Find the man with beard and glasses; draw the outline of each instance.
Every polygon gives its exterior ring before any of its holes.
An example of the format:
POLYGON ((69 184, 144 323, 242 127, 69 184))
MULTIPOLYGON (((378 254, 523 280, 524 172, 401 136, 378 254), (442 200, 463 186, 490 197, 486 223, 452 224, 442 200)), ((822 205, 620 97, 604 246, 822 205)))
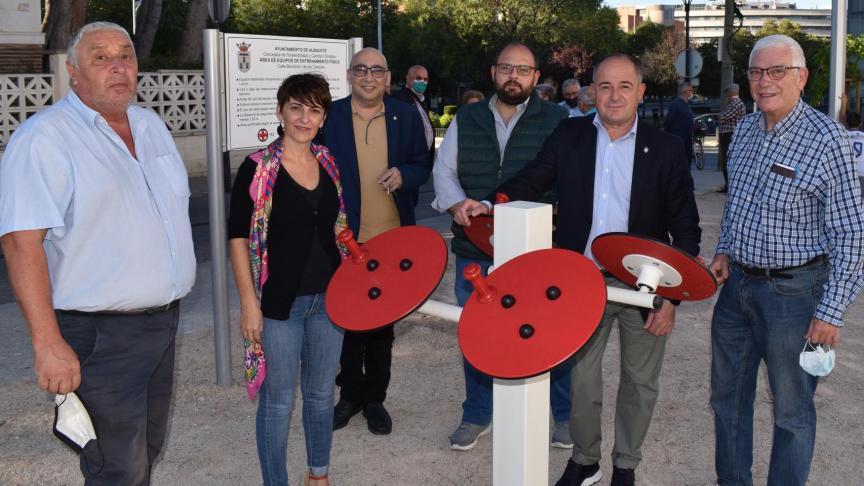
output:
MULTIPOLYGON (((455 216, 466 199, 482 197, 518 171, 526 162, 534 157, 545 139, 567 115, 566 110, 539 98, 534 89, 540 76, 534 54, 526 45, 512 42, 501 49, 490 69, 497 93, 488 101, 465 105, 458 111, 439 148, 433 170, 433 178, 436 196, 431 206, 439 211, 448 211, 455 216)), ((492 412, 492 377, 481 373, 463 359, 466 391, 461 424, 449 438, 453 450, 469 450, 475 446, 479 437, 490 431, 492 412)), ((465 222, 456 217, 452 227, 454 235, 451 246, 456 256, 455 294, 459 305, 464 305, 472 291, 472 285, 462 277, 464 268, 471 263, 479 263, 485 273, 493 261, 469 241, 462 228, 465 222)), ((569 363, 552 370, 551 403, 556 424, 551 445, 563 448, 573 447, 569 435, 569 363)))
POLYGON ((165 442, 173 384, 175 338, 179 317, 178 300, 187 294, 194 283, 196 266, 188 210, 190 192, 185 166, 163 121, 153 111, 130 105, 136 98, 137 60, 129 34, 117 24, 99 22, 86 25, 69 42, 67 66, 72 90, 64 98, 26 121, 13 135, 0 165, 0 237, 13 290, 30 330, 38 387, 59 395, 75 391, 90 414, 98 439, 85 445, 79 461, 86 485, 149 485, 152 466, 165 442))
POLYGON ((564 99, 558 104, 569 111, 569 117, 578 117, 586 115, 578 106, 578 97, 581 87, 579 81, 575 79, 566 79, 562 85, 562 96, 564 99))

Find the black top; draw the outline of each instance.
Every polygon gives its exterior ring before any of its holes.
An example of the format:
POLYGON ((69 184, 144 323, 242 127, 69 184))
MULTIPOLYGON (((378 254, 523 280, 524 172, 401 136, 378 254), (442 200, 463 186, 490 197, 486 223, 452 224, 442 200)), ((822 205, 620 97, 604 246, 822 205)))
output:
MULTIPOLYGON (((319 166, 319 185, 311 191, 302 187, 280 166, 273 192, 268 234, 269 276, 263 287, 261 299, 262 314, 267 318, 284 320, 289 317, 291 307, 296 296, 324 292, 340 260, 333 228, 340 207, 335 185, 324 169, 319 166)), ((248 192, 257 166, 256 162, 247 157, 239 169, 232 190, 227 234, 229 239, 240 238, 248 239, 254 203, 248 192)))

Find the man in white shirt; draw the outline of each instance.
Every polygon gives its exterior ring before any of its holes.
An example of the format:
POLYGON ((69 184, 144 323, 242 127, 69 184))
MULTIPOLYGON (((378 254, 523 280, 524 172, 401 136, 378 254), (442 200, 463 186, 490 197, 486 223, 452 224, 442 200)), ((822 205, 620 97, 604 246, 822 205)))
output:
POLYGON ((133 106, 137 84, 137 61, 131 39, 122 27, 104 21, 85 25, 70 41, 67 64, 72 90, 65 98, 26 121, 13 135, 0 165, 0 238, 12 286, 31 333, 36 374, 40 388, 59 395, 75 391, 87 409, 99 438, 83 448, 80 467, 88 485, 148 485, 152 466, 165 441, 173 382, 174 340, 179 318, 178 300, 187 294, 194 283, 196 266, 188 214, 189 189, 186 170, 164 122, 152 111, 133 106))
POLYGON ((565 99, 558 104, 566 109, 567 109, 571 118, 583 116, 586 114, 578 107, 578 97, 581 87, 579 81, 573 78, 565 80, 562 84, 562 97, 565 99))
POLYGON ((856 174, 862 189, 862 193, 864 193, 864 132, 860 131, 861 125, 861 116, 856 112, 850 112, 846 114, 846 119, 845 123, 848 130, 848 135, 850 139, 850 144, 852 147, 855 164, 856 174))

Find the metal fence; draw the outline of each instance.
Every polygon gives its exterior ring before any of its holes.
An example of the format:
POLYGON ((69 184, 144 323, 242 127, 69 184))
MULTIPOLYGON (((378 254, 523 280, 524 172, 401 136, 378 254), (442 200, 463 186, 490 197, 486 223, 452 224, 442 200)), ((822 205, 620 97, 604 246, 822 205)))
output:
MULTIPOLYGON (((152 108, 163 120, 173 134, 197 134, 205 132, 204 89, 204 81, 203 70, 161 70, 156 72, 139 73, 136 105, 152 108)), ((0 148, 5 147, 15 130, 29 118, 56 101, 54 84, 57 78, 52 74, 10 74, 0 76, 0 148)))

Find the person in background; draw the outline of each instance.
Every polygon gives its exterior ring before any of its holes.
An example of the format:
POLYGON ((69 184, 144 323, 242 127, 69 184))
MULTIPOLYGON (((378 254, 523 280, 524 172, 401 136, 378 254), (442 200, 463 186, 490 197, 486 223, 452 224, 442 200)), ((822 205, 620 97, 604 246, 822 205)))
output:
POLYGON ((693 143, 693 134, 694 116, 689 104, 693 96, 693 87, 688 83, 681 83, 678 87, 678 95, 669 107, 663 124, 663 128, 666 132, 671 133, 681 138, 684 144, 688 160, 692 162, 694 160, 693 143))
POLYGON ((863 193, 864 193, 864 132, 861 131, 861 115, 856 112, 847 112, 845 122, 855 162, 856 173, 863 193))
POLYGON ((263 347, 267 364, 267 374, 260 391, 256 420, 256 442, 264 486, 287 485, 289 481, 286 461, 290 425, 299 375, 303 401, 302 414, 307 456, 306 485, 327 485, 331 450, 334 395, 333 381, 337 370, 344 332, 329 320, 325 307, 325 290, 341 259, 335 236, 347 226, 338 168, 326 147, 312 142, 324 123, 331 99, 328 82, 318 74, 297 74, 284 79, 277 92, 278 138, 266 148, 248 156, 240 167, 233 186, 228 226, 231 260, 241 305, 240 328, 244 338, 263 347))
POLYGON ((543 100, 551 103, 554 99, 555 93, 555 88, 547 84, 538 84, 535 89, 539 97, 543 100))
POLYGON ((568 110, 570 117, 584 116, 584 114, 578 107, 578 96, 581 86, 578 80, 570 78, 564 81, 561 86, 563 100, 558 104, 568 110))
POLYGON ((152 110, 132 105, 136 97, 138 65, 134 45, 125 29, 113 23, 97 22, 83 26, 72 38, 66 53, 71 90, 64 98, 30 118, 13 134, 0 164, 0 238, 12 288, 30 330, 38 387, 54 394, 76 393, 86 408, 99 439, 86 445, 79 458, 86 486, 117 485, 142 486, 150 483, 152 468, 163 447, 169 427, 180 299, 189 293, 195 281, 196 267, 188 209, 190 193, 186 168, 164 121, 152 110))
POLYGON ((475 90, 468 90, 463 93, 460 102, 460 106, 461 106, 485 100, 485 97, 482 92, 475 90))
POLYGON ((434 157, 435 146, 434 139, 434 131, 429 114, 429 106, 428 99, 425 94, 428 88, 429 80, 428 70, 423 65, 415 65, 410 67, 406 75, 406 80, 404 88, 392 96, 395 98, 410 104, 416 108, 423 124, 424 132, 429 150, 429 155, 430 165, 434 157))
POLYGON ((735 83, 731 83, 726 89, 727 105, 719 114, 718 145, 719 143, 718 163, 723 173, 724 181, 724 186, 717 192, 726 193, 728 188, 728 172, 727 167, 728 149, 732 139, 734 130, 736 126, 746 115, 746 109, 743 102, 739 96, 740 89, 739 85, 735 83))
POLYGON ((595 89, 593 85, 585 86, 580 88, 578 96, 578 107, 582 113, 586 116, 596 113, 595 94, 595 89))

